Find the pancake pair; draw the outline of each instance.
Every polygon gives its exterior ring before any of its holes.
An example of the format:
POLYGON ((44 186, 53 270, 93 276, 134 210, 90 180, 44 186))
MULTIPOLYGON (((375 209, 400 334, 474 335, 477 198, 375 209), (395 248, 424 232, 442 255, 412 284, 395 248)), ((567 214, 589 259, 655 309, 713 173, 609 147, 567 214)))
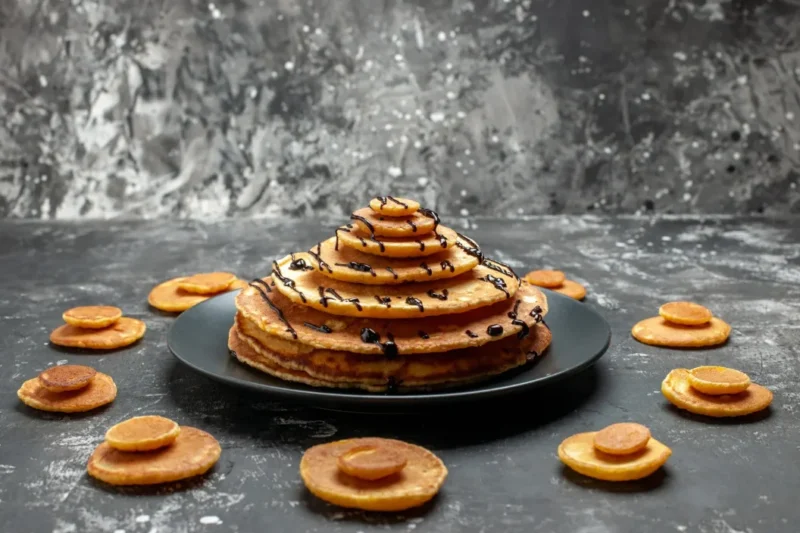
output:
POLYGON ((351 216, 351 223, 338 228, 334 236, 303 252, 297 252, 272 263, 270 276, 255 280, 236 296, 237 317, 229 335, 229 349, 240 362, 277 377, 318 387, 353 388, 375 392, 424 390, 458 386, 486 379, 525 364, 545 352, 552 338, 543 318, 547 312, 547 300, 540 290, 519 278, 509 266, 485 257, 475 241, 440 224, 438 214, 404 198, 377 198, 351 216))

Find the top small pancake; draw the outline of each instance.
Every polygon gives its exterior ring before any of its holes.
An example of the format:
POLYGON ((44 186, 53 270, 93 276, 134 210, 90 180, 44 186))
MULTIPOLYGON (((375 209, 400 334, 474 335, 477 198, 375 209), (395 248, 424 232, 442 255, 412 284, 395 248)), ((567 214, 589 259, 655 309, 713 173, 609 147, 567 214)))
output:
POLYGON ((369 327, 385 341, 391 333, 400 354, 427 353, 439 353, 470 346, 478 346, 517 334, 526 327, 532 327, 538 320, 535 308, 540 307, 539 316, 547 313, 547 300, 539 289, 523 282, 514 297, 492 305, 459 314, 398 320, 335 316, 292 301, 285 297, 271 285, 271 277, 262 282, 255 282, 236 296, 236 306, 243 319, 251 321, 268 334, 287 340, 295 340, 311 347, 369 354, 382 354, 383 350, 378 344, 365 342, 361 339, 362 330, 369 327), (500 324, 503 330, 489 335, 489 327, 500 324), (514 315, 522 323, 514 323, 514 315))
POLYGON ((316 270, 328 277, 348 282, 372 285, 394 285, 411 282, 422 282, 455 277, 474 268, 479 262, 477 257, 470 255, 458 247, 452 247, 437 254, 422 258, 408 259, 393 259, 363 253, 357 250, 340 245, 337 251, 334 237, 319 244, 307 253, 293 254, 292 259, 287 268, 291 270, 316 270))
POLYGON ((288 269, 292 257, 287 257, 273 265, 273 280, 278 291, 291 300, 334 315, 380 318, 414 318, 459 313, 485 306, 513 297, 519 286, 519 280, 509 270, 481 265, 457 277, 429 282, 399 285, 381 286, 348 283, 327 277, 316 271, 288 269))
POLYGON ((372 238, 368 232, 363 233, 351 224, 336 229, 336 237, 343 245, 368 254, 398 258, 407 258, 422 257, 435 254, 450 248, 456 244, 458 236, 456 232, 441 225, 436 231, 416 237, 397 238, 391 237, 378 237, 372 238))
POLYGON ((394 217, 413 215, 421 206, 418 202, 404 198, 397 198, 390 196, 372 198, 370 202, 369 207, 375 212, 385 216, 394 217))
POLYGON ((424 236, 432 232, 435 225, 434 218, 425 216, 422 212, 418 211, 409 216, 395 217, 389 217, 375 212, 369 208, 363 208, 354 212, 351 217, 353 223, 362 235, 372 235, 373 231, 375 236, 382 237, 403 237, 408 238, 424 236), (366 221, 371 227, 363 222, 366 221))

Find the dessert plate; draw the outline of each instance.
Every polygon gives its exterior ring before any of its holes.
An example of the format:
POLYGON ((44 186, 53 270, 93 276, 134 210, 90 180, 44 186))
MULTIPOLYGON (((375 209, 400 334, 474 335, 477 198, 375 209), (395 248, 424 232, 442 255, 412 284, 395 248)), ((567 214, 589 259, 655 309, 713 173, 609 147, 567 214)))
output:
POLYGON ((336 407, 357 409, 370 406, 405 407, 467 401, 501 396, 531 390, 577 373, 589 367, 603 355, 609 346, 611 334, 609 324, 594 310, 585 304, 543 288, 548 298, 550 308, 545 320, 553 333, 552 343, 543 356, 531 363, 492 379, 460 388, 429 392, 391 394, 317 388, 282 380, 260 372, 240 363, 229 354, 227 344, 228 332, 233 323, 236 311, 234 299, 238 291, 229 292, 201 303, 182 313, 176 320, 168 334, 168 348, 179 360, 202 374, 231 385, 300 401, 322 408, 336 407))

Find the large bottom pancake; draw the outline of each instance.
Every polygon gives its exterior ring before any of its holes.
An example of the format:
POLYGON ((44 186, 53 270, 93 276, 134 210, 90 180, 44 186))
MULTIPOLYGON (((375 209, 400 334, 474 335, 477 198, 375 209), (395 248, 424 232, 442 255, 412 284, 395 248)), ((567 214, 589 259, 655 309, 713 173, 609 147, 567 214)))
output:
POLYGON ((480 347, 453 351, 444 354, 405 356, 389 359, 379 356, 313 349, 307 351, 286 345, 286 341, 268 336, 258 329, 244 323, 239 330, 240 322, 229 333, 229 348, 239 361, 279 378, 318 387, 357 388, 375 392, 389 390, 422 390, 457 386, 482 380, 524 364, 532 357, 545 351, 552 338, 549 329, 542 325, 536 326, 524 341, 511 338, 480 347))
POLYGON ((270 278, 263 282, 255 282, 236 297, 236 305, 240 314, 268 334, 288 340, 296 340, 310 347, 370 354, 383 353, 390 338, 395 343, 399 354, 436 353, 485 344, 518 334, 522 330, 533 327, 547 311, 547 301, 541 290, 523 282, 514 297, 491 306, 453 315, 401 320, 371 319, 331 315, 291 301, 269 285, 270 278), (366 327, 379 337, 375 340, 363 336, 366 327))

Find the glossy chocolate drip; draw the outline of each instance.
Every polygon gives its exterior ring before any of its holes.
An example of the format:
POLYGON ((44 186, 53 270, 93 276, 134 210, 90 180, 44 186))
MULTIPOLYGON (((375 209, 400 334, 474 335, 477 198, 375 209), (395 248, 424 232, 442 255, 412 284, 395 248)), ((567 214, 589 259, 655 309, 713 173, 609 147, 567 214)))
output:
POLYGON ((541 307, 537 305, 530 311, 529 316, 534 318, 534 323, 537 324, 541 322, 543 322, 542 312, 542 308, 541 307))
POLYGON ((385 267, 387 271, 391 273, 393 275, 394 279, 398 279, 398 276, 394 270, 390 267, 385 267))
POLYGON ((335 263, 335 265, 351 269, 357 271, 366 273, 369 272, 375 278, 376 274, 371 266, 367 264, 363 263, 355 262, 352 261, 348 263, 335 263))
POLYGON ((518 299, 515 303, 513 310, 508 313, 507 315, 509 318, 516 319, 521 300, 518 299))
POLYGON ((425 249, 425 243, 420 240, 415 240, 415 242, 419 245, 420 249, 420 251, 424 251, 425 249))
POLYGON ((380 342, 380 335, 372 329, 368 328, 362 328, 360 335, 362 342, 372 344, 380 342))
POLYGON ((443 301, 448 299, 448 289, 443 289, 441 293, 437 293, 432 289, 431 289, 427 291, 427 295, 432 298, 438 299, 443 301))
POLYGON ((433 275, 432 274, 432 271, 430 267, 424 262, 423 261, 420 265, 420 267, 426 271, 429 276, 433 275))
POLYGON ((374 242, 378 244, 381 252, 385 252, 385 246, 382 242, 377 240, 375 236, 375 230, 374 226, 363 217, 358 215, 352 214, 351 219, 360 221, 367 227, 370 232, 370 239, 374 242))
POLYGON ((286 331, 292 335, 293 339, 297 339, 297 333, 285 317, 283 313, 272 301, 267 294, 270 290, 268 286, 261 280, 254 280, 250 284, 250 286, 256 289, 261 297, 270 308, 277 315, 279 319, 286 327, 286 331), (268 291, 266 292, 262 289, 262 285, 268 291))
POLYGON ((350 233, 349 229, 342 227, 340 227, 335 230, 335 250, 338 251, 339 249, 339 237, 338 233, 341 231, 350 233))
POLYGON ((330 288, 325 289, 324 290, 322 286, 318 287, 318 292, 320 296, 320 304, 327 308, 328 300, 336 300, 340 302, 349 303, 353 303, 358 311, 362 311, 362 307, 358 298, 353 298, 345 299, 340 296, 334 289, 330 288), (326 293, 332 296, 325 296, 326 293))
POLYGON ((511 296, 507 289, 507 286, 504 279, 496 277, 488 273, 484 278, 477 278, 483 281, 490 283, 497 289, 505 293, 507 298, 511 296))
POLYGON ((304 326, 317 331, 321 333, 325 333, 328 334, 332 332, 331 328, 325 325, 317 325, 307 322, 303 322, 304 326))
POLYGON ((388 308, 392 307, 391 306, 391 297, 388 296, 384 297, 378 295, 374 295, 375 298, 379 304, 384 305, 388 308))
POLYGON ((296 259, 295 254, 291 254, 291 262, 288 269, 296 271, 301 270, 306 271, 315 269, 312 266, 307 264, 303 258, 296 259))
POLYGON ((284 286, 288 287, 299 295, 303 303, 307 302, 306 301, 305 295, 299 290, 296 287, 295 281, 282 275, 280 268, 277 262, 273 260, 272 268, 272 272, 284 285, 284 286))
POLYGON ((379 201, 381 205, 380 206, 381 211, 387 203, 387 199, 388 200, 386 196, 379 196, 377 197, 376 197, 379 201))
POLYGON ((447 248, 447 238, 441 234, 437 231, 440 221, 439 215, 435 211, 425 208, 420 208, 419 212, 428 218, 432 218, 434 222, 433 232, 435 236, 438 240, 442 248, 447 248))
POLYGON ((402 202, 391 196, 387 196, 388 200, 407 209, 409 206, 406 204, 402 202))
POLYGON ((533 350, 531 350, 526 354, 526 358, 528 362, 531 362, 540 357, 539 353, 533 350))
POLYGON ((378 345, 381 349, 382 353, 390 360, 396 358, 399 352, 393 336, 391 333, 387 334, 387 341, 383 343, 380 342, 380 335, 375 331, 370 328, 362 328, 360 336, 363 342, 378 345))
POLYGON ((481 264, 484 259, 482 251, 476 242, 460 233, 457 233, 458 237, 467 242, 469 246, 465 246, 464 244, 459 241, 456 241, 456 245, 463 250, 468 254, 478 259, 481 264))
POLYGON ((398 348, 391 333, 387 333, 387 341, 381 345, 383 353, 388 359, 393 360, 398 356, 399 352, 398 348))
POLYGON ((406 298, 405 302, 407 305, 411 305, 416 306, 419 308, 420 312, 424 312, 424 307, 422 301, 421 301, 417 298, 410 296, 406 298))
POLYGON ((440 262, 441 271, 442 270, 443 271, 449 268, 451 273, 455 270, 454 266, 451 262, 447 260, 444 260, 440 262))
POLYGON ((504 330, 503 326, 499 324, 495 324, 488 326, 487 331, 488 335, 493 337, 498 336, 503 334, 504 330))
POLYGON ((272 290, 268 283, 261 279, 255 279, 251 281, 250 285, 253 286, 253 284, 257 284, 261 286, 267 293, 271 293, 273 291, 272 290))
POLYGON ((424 331, 420 330, 419 332, 418 330, 418 336, 423 339, 426 340, 430 338, 428 333, 427 333, 424 331))
POLYGON ((471 338, 476 338, 479 336, 470 330, 466 330, 465 332, 467 336, 468 336, 471 338))
POLYGON ((412 230, 412 232, 416 233, 417 231, 417 227, 411 220, 407 220, 407 223, 411 226, 412 230))
POLYGON ((317 262, 318 269, 321 271, 326 268, 330 274, 333 271, 329 264, 324 261, 321 257, 321 245, 319 242, 316 247, 316 252, 315 250, 311 250, 308 252, 317 262))
POLYGON ((522 340, 527 337, 530 333, 530 329, 526 322, 523 321, 516 318, 511 321, 512 325, 520 326, 521 330, 517 334, 518 339, 522 340))
POLYGON ((502 262, 498 261, 494 259, 485 259, 483 264, 488 267, 505 275, 511 277, 513 277, 518 280, 520 279, 512 267, 502 262), (493 263, 488 265, 487 261, 493 263))

